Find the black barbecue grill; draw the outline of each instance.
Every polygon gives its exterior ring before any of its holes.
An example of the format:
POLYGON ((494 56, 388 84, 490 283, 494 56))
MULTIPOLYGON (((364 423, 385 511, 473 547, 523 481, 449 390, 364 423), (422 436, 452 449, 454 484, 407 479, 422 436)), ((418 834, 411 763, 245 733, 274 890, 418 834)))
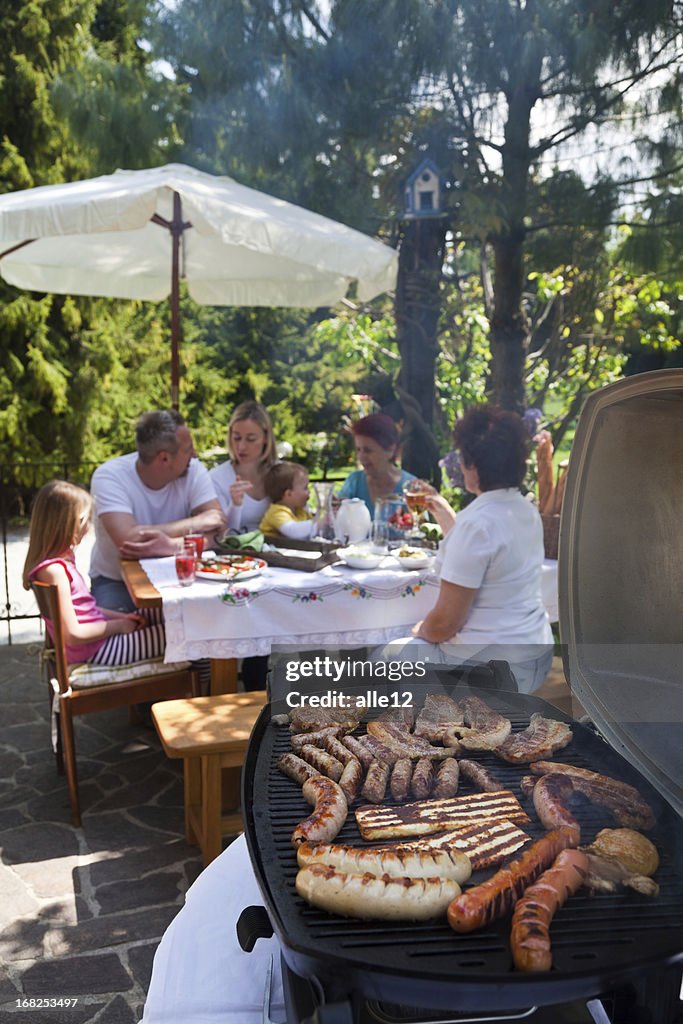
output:
MULTIPOLYGON (((246 838, 268 917, 251 928, 247 916, 240 923, 240 939, 246 948, 271 926, 281 943, 288 1024, 309 1020, 321 1023, 529 1019, 539 1024, 595 1020, 605 1024, 672 1024, 678 1020, 683 948, 682 797, 683 561, 683 370, 641 375, 600 391, 589 400, 579 423, 567 483, 560 540, 560 612, 567 678, 597 727, 573 723, 574 739, 555 758, 632 783, 653 807, 658 823, 649 834, 660 852, 659 897, 649 898, 624 889, 614 894, 592 896, 582 889, 557 913, 552 925, 553 969, 546 974, 524 974, 513 970, 509 942, 510 917, 466 936, 454 933, 446 923, 364 922, 333 916, 310 906, 295 894, 296 859, 289 835, 310 810, 297 786, 276 769, 277 756, 289 748, 289 730, 272 723, 270 707, 263 710, 251 739, 242 777, 246 838), (580 1015, 587 1000, 591 1016, 580 1015)), ((508 691, 499 667, 493 662, 488 677, 479 673, 477 694, 512 720, 514 731, 525 728, 534 710, 561 720, 561 713, 538 699, 508 691)), ((534 837, 543 834, 530 803, 520 796, 519 781, 526 770, 479 751, 474 756, 520 798, 532 821, 522 828, 534 837)), ((573 809, 588 843, 601 828, 615 825, 608 813, 577 797, 573 809)), ((465 694, 475 677, 455 671, 447 677, 457 699, 465 694)), ((363 845, 352 813, 336 841, 363 845)), ((474 791, 465 779, 460 791, 474 791)))
MULTIPOLYGON (((295 893, 296 855, 289 838, 296 824, 310 812, 299 787, 276 769, 277 756, 289 748, 289 730, 272 724, 267 706, 255 727, 243 771, 244 804, 249 809, 245 826, 250 855, 272 926, 280 941, 285 964, 299 978, 308 979, 325 1003, 364 1000, 476 1014, 564 1003, 610 993, 651 972, 649 1000, 658 992, 660 1017, 652 1017, 653 1024, 663 1024, 674 1019, 663 1006, 676 1007, 679 973, 674 966, 683 958, 683 881, 675 866, 681 862, 681 823, 659 794, 590 729, 574 723, 574 739, 558 758, 635 784, 656 811, 658 824, 651 834, 662 860, 657 875, 661 893, 655 900, 627 890, 609 895, 576 894, 556 916, 552 929, 554 969, 546 975, 526 975, 513 971, 509 943, 510 917, 469 935, 455 935, 446 922, 386 924, 335 917, 310 906, 295 893)), ((512 693, 456 689, 456 698, 472 691, 512 720, 514 731, 525 728, 535 710, 563 719, 559 711, 535 698, 512 693)), ((524 768, 506 764, 491 754, 477 753, 475 757, 517 795, 524 768)), ((610 822, 608 815, 592 805, 578 801, 574 808, 586 842, 610 822)), ((336 841, 365 846, 351 813, 336 841)), ((522 799, 532 823, 520 826, 534 838, 543 834, 530 805, 522 799)), ((490 874, 490 870, 473 874, 473 884, 490 874)), ((459 792, 475 791, 465 780, 459 792)))

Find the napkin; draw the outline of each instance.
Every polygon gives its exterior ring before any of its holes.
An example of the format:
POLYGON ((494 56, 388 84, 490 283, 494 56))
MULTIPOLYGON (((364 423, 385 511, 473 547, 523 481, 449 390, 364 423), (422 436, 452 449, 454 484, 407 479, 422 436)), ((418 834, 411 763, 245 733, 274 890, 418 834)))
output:
POLYGON ((245 533, 235 534, 226 534, 216 545, 219 549, 229 551, 261 551, 264 543, 264 535, 259 529, 245 533))

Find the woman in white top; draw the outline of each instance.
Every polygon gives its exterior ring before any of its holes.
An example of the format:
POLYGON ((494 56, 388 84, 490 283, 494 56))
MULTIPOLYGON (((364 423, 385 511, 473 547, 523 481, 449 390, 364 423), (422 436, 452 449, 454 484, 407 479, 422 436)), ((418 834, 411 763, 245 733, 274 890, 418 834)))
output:
POLYGON ((228 530, 242 531, 257 529, 270 503, 264 489, 264 477, 271 465, 277 461, 272 422, 266 409, 258 402, 246 401, 236 407, 229 421, 227 433, 227 448, 230 458, 209 471, 220 504, 227 517, 228 530))
POLYGON ((392 656, 402 643, 401 656, 441 664, 459 664, 497 659, 508 661, 521 692, 531 692, 541 686, 552 662, 553 636, 541 596, 541 578, 544 555, 541 519, 535 506, 521 494, 520 487, 525 476, 528 436, 519 416, 490 406, 478 406, 469 410, 455 426, 454 441, 460 455, 466 489, 476 497, 458 516, 436 492, 426 501, 445 533, 434 568, 440 575, 440 591, 433 609, 412 629, 412 639, 391 643, 392 656))

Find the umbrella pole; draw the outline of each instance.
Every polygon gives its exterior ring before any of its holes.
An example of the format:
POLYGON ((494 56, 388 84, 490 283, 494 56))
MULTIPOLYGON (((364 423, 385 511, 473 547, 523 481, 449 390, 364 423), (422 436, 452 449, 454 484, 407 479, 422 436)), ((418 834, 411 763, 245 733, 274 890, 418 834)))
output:
POLYGON ((173 218, 170 226, 172 242, 171 290, 170 299, 171 323, 171 406, 173 410, 179 410, 179 351, 181 339, 181 330, 179 300, 179 284, 180 240, 185 226, 182 221, 181 199, 178 192, 173 192, 173 218))

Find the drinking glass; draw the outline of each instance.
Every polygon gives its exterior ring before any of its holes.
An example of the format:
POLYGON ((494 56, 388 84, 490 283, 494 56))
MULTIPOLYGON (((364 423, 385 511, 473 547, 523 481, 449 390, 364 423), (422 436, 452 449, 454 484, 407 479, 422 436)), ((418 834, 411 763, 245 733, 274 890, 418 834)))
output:
POLYGON ((381 520, 374 519, 372 523, 370 538, 370 545, 372 553, 380 554, 384 554, 388 553, 389 547, 389 529, 387 523, 381 520))
POLYGON ((405 542, 406 532, 409 527, 408 510, 405 502, 399 498, 379 498, 375 505, 374 523, 377 529, 386 534, 387 541, 389 548, 399 546, 405 542))
POLYGON ((183 544, 183 550, 176 553, 175 560, 175 564, 178 581, 181 586, 189 586, 195 581, 195 577, 197 564, 197 548, 195 542, 185 538, 183 544))
POLYGON ((201 559, 204 548, 204 535, 196 533, 187 533, 184 538, 184 548, 191 550, 191 545, 194 543, 196 550, 196 556, 201 559))
POLYGON ((418 479, 413 479, 406 482, 403 487, 403 493, 405 497, 406 503, 413 517, 413 523, 411 528, 407 535, 412 539, 422 539, 422 534, 419 527, 422 515, 426 512, 426 498, 431 492, 429 487, 422 481, 418 479))

